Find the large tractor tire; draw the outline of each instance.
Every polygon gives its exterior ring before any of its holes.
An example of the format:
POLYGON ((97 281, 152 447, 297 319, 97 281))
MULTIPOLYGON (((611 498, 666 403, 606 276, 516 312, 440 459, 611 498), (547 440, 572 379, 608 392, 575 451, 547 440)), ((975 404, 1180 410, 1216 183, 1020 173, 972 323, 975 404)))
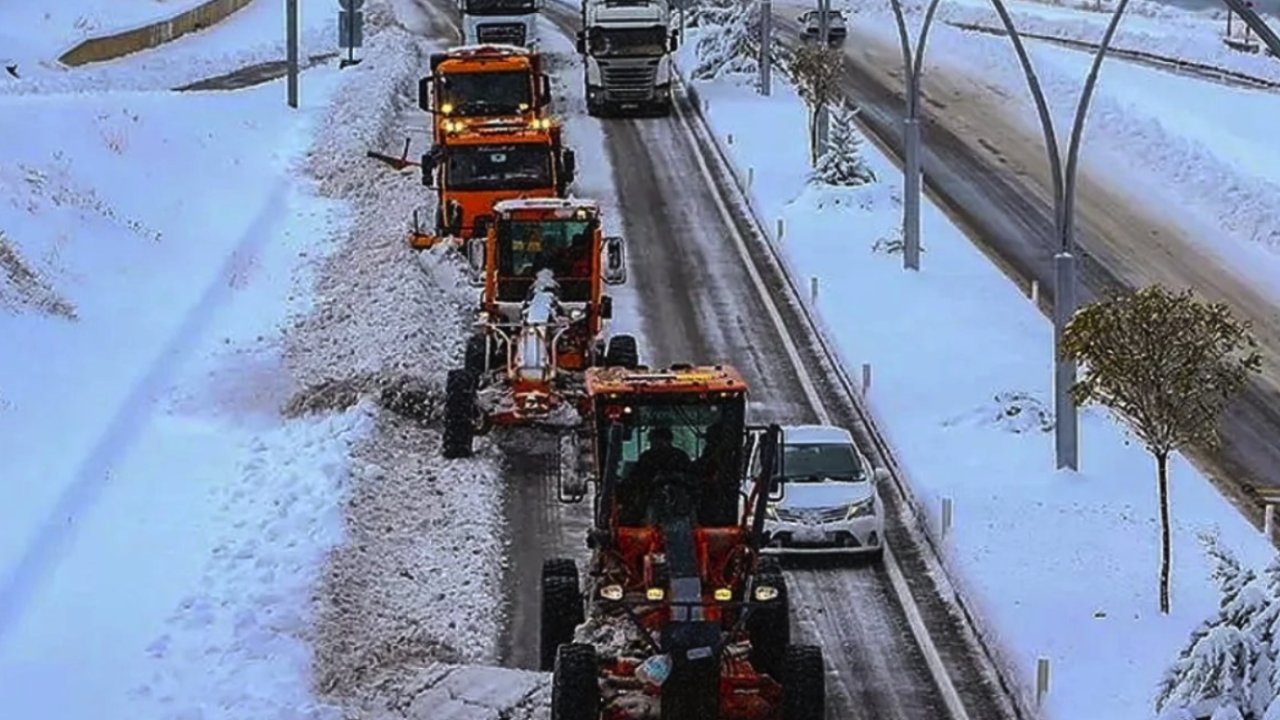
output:
POLYGON ((450 459, 470 457, 473 453, 473 439, 476 432, 476 376, 466 369, 449 370, 446 381, 442 453, 445 458, 450 459))
POLYGON ((755 606, 747 620, 747 627, 751 643, 751 661, 755 669, 770 676, 776 680, 782 675, 786 652, 791 641, 789 595, 785 577, 776 562, 762 562, 753 581, 752 594, 756 586, 769 586, 777 588, 778 594, 775 599, 755 606))
POLYGON ((548 575, 544 572, 541 585, 540 642, 540 670, 550 671, 554 668, 558 649, 572 642, 575 630, 584 620, 583 600, 576 577, 569 577, 561 575, 548 575))
POLYGON ((619 334, 610 338, 606 354, 606 365, 612 367, 619 367, 634 369, 639 365, 638 345, 635 337, 628 334, 619 334))
POLYGON ((597 655, 594 647, 586 644, 569 644, 561 647, 555 658, 553 673, 551 708, 551 720, 598 720, 600 707, 599 669, 597 655))
POLYGON ((464 368, 478 377, 489 369, 489 356, 488 339, 483 333, 469 337, 464 352, 464 368))
POLYGON ((825 720, 825 668, 821 648, 816 646, 794 645, 786 648, 782 678, 783 694, 781 720, 825 720))

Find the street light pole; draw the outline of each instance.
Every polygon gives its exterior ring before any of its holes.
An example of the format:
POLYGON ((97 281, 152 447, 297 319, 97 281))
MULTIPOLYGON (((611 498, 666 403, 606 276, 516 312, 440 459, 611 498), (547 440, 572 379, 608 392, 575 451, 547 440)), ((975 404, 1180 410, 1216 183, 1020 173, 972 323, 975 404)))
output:
POLYGON ((760 49, 758 62, 759 66, 759 91, 762 96, 771 96, 772 33, 772 0, 760 0, 760 49))
POLYGON ((904 148, 904 185, 903 246, 904 269, 919 270, 921 241, 920 236, 920 211, 922 199, 921 142, 919 123, 919 115, 923 59, 929 31, 940 0, 931 0, 927 7, 913 58, 911 44, 901 0, 890 0, 897 25, 902 54, 906 87, 906 112, 903 122, 904 148))
POLYGON ((1054 208, 1054 231, 1059 244, 1059 252, 1055 255, 1054 336, 1055 451, 1058 468, 1078 469, 1078 414, 1070 391, 1076 380, 1076 365, 1064 359, 1061 346, 1064 330, 1076 311, 1076 268, 1074 230, 1074 209, 1079 149, 1089 105, 1096 86, 1097 76, 1129 0, 1120 0, 1094 57, 1078 102, 1069 141, 1067 165, 1063 167, 1050 111, 1024 44, 1002 0, 991 0, 1014 46, 1036 105, 1046 143, 1053 182, 1054 208))
POLYGON ((287 98, 289 107, 298 108, 299 59, 298 0, 286 0, 285 5, 286 18, 287 62, 287 98))
MULTIPOLYGON (((817 157, 821 158, 829 150, 829 110, 830 98, 823 98, 817 109, 816 127, 817 133, 817 157)), ((822 48, 830 48, 829 33, 829 22, 830 0, 818 0, 819 16, 819 42, 822 48)))

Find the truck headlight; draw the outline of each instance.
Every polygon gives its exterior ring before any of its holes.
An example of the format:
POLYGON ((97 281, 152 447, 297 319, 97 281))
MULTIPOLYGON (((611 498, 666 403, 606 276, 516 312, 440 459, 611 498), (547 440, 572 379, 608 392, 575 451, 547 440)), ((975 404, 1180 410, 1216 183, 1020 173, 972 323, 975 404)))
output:
POLYGON ((771 586, 758 586, 754 588, 753 594, 756 601, 761 602, 768 602, 777 598, 779 594, 778 588, 771 586))
POLYGON ((605 599, 613 601, 620 601, 623 597, 624 594, 622 586, 617 584, 613 584, 602 587, 600 590, 600 595, 605 599))
POLYGON ((848 506, 848 510, 846 516, 846 520, 850 520, 861 517, 869 516, 874 514, 874 497, 861 502, 852 504, 848 506))

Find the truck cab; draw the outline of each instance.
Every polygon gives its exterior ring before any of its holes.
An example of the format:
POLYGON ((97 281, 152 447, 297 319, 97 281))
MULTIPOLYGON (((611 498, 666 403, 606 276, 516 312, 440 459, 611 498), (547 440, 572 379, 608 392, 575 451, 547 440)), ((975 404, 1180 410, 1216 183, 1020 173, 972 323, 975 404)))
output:
POLYGON ((444 122, 444 142, 434 146, 422 159, 423 184, 437 192, 436 232, 434 236, 416 227, 410 243, 416 248, 432 247, 445 237, 466 238, 486 235, 495 202, 518 198, 563 198, 576 172, 575 153, 563 145, 560 126, 547 118, 530 121, 488 120, 472 124, 444 122))
POLYGON ((446 124, 453 126, 468 126, 480 121, 497 118, 513 121, 531 122, 544 117, 551 98, 549 77, 541 70, 541 54, 521 47, 489 44, 464 46, 431 55, 430 63, 431 74, 419 80, 419 107, 434 116, 434 143, 443 144, 446 124))
POLYGON ((593 115, 622 111, 670 114, 672 98, 673 54, 679 43, 679 33, 672 27, 670 7, 665 0, 582 0, 582 29, 577 36, 577 50, 584 58, 586 94, 589 113, 593 115))
POLYGON ((460 0, 459 5, 463 18, 463 42, 468 44, 485 43, 496 43, 533 48, 537 46, 536 17, 543 0, 460 0))

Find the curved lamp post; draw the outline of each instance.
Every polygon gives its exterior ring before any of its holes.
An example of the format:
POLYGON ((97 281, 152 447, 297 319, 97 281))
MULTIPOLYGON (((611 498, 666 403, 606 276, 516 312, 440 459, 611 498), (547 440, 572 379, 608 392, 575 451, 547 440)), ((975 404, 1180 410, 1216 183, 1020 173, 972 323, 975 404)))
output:
MULTIPOLYGON (((1050 109, 1024 43, 1003 0, 991 0, 1014 47, 1034 101, 1045 141, 1052 178, 1054 209, 1054 235, 1060 249, 1055 255, 1054 332, 1055 390, 1055 445, 1057 468, 1078 469, 1078 416, 1070 391, 1076 380, 1076 364, 1061 358, 1060 349, 1063 331, 1076 309, 1076 277, 1074 230, 1074 207, 1079 150, 1085 122, 1101 66, 1129 0, 1119 0, 1093 59, 1078 102, 1068 143, 1067 161, 1064 169, 1050 109)), ((929 0, 914 57, 901 0, 890 0, 897 24, 906 80, 906 115, 904 119, 904 268, 919 270, 920 236, 920 209, 922 193, 919 120, 922 66, 929 30, 934 19, 939 0, 929 0)))

